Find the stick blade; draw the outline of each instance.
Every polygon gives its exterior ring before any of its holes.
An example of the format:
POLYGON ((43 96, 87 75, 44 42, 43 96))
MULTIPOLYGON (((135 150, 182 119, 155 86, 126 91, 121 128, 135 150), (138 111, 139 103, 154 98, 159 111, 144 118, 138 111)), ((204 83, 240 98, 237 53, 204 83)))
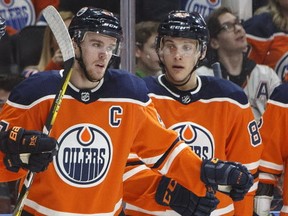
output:
POLYGON ((62 53, 64 62, 71 58, 74 58, 75 56, 71 38, 70 37, 69 33, 65 24, 63 20, 58 12, 54 7, 50 5, 43 10, 43 14, 46 20, 54 35, 62 53))

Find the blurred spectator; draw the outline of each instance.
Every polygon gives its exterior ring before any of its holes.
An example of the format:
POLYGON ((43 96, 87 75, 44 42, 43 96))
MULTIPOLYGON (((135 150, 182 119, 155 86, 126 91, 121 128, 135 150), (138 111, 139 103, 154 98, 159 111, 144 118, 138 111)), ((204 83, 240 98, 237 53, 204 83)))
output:
POLYGON ((0 14, 6 21, 7 28, 7 32, 10 36, 16 33, 23 28, 30 25, 34 25, 38 22, 37 21, 41 19, 41 13, 43 9, 49 5, 53 5, 54 7, 58 8, 59 4, 59 0, 27 0, 23 1, 1 1, 0 8, 0 14))
MULTIPOLYGON (((49 26, 47 26, 45 30, 43 41, 43 45, 40 59, 38 65, 33 66, 29 66, 24 69, 23 74, 26 78, 27 77, 39 71, 50 70, 59 70, 63 68, 63 58, 57 42, 49 26)), ((70 11, 60 11, 59 13, 67 27, 68 27, 74 14, 70 11)))
POLYGON ((158 22, 150 21, 142 21, 144 22, 137 23, 135 27, 136 54, 135 52, 136 58, 136 75, 140 77, 144 77, 150 75, 156 75, 161 74, 161 69, 159 65, 159 59, 156 52, 155 47, 155 40, 159 23, 158 22))
MULTIPOLYGON (((6 214, 11 213, 16 201, 17 195, 17 188, 16 190, 17 185, 17 181, 14 181, 10 182, 4 182, 0 183, 0 214, 6 214)), ((22 78, 16 75, 8 75, 4 76, 0 76, 0 111, 8 98, 12 89, 19 83, 22 81, 22 78)))
MULTIPOLYGON (((57 42, 50 28, 47 26, 46 30, 45 30, 43 42, 43 47, 40 60, 38 66, 39 71, 43 70, 62 69, 63 67, 63 59, 57 42)), ((66 26, 68 27, 71 21, 74 14, 72 12, 68 11, 61 11, 59 12, 66 26)))
POLYGON ((253 61, 247 58, 246 54, 244 52, 247 46, 247 42, 245 34, 245 31, 237 17, 233 14, 231 10, 225 7, 221 7, 213 11, 207 19, 207 25, 210 33, 209 59, 208 67, 201 67, 197 69, 197 73, 201 75, 213 75, 212 67, 220 63, 219 68, 214 68, 215 75, 231 81, 239 86, 243 88, 248 98, 254 114, 256 121, 260 122, 261 115, 263 114, 266 107, 266 103, 274 88, 280 84, 280 81, 275 72, 267 66, 257 64, 253 61))
POLYGON ((251 47, 249 58, 253 59, 256 63, 263 64, 267 65, 271 67, 277 72, 278 76, 281 80, 288 80, 288 76, 285 78, 287 74, 288 68, 288 2, 287 0, 269 0, 269 4, 258 9, 255 13, 255 15, 244 23, 244 27, 247 33, 247 40, 251 47))

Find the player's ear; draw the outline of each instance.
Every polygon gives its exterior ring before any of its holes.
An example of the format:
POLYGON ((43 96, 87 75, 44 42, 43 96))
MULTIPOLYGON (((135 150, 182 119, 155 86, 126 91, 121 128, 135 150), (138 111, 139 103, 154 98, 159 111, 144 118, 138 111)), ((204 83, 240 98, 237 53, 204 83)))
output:
POLYGON ((78 47, 77 43, 76 43, 74 38, 72 38, 72 44, 75 51, 78 47))
POLYGON ((135 55, 138 59, 139 58, 141 57, 141 53, 142 51, 136 44, 135 49, 135 55))
POLYGON ((164 61, 163 52, 162 50, 158 50, 158 55, 159 59, 163 62, 164 61))
POLYGON ((216 49, 216 51, 219 47, 219 44, 217 39, 215 38, 211 38, 210 40, 210 44, 211 48, 216 49))
POLYGON ((207 45, 203 45, 201 52, 201 55, 200 60, 203 60, 205 58, 207 50, 207 45))

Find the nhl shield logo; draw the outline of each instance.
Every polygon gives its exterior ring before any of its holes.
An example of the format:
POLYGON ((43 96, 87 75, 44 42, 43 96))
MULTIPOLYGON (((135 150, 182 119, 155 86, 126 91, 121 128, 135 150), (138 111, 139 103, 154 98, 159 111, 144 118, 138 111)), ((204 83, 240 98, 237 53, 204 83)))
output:
POLYGON ((88 92, 81 92, 81 100, 84 102, 86 102, 90 100, 90 93, 88 92))
POLYGON ((184 95, 186 96, 182 96, 181 99, 181 100, 183 104, 187 104, 191 102, 191 98, 190 95, 184 95))

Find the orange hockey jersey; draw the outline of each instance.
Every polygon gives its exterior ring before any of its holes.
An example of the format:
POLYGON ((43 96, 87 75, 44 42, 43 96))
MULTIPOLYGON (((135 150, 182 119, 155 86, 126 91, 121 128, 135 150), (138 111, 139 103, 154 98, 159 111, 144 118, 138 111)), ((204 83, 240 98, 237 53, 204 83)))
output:
MULTIPOLYGON (((249 104, 246 96, 242 89, 229 81, 212 77, 197 76, 198 87, 191 91, 181 91, 172 86, 168 83, 163 75, 156 78, 154 77, 145 78, 146 83, 150 91, 150 95, 161 118, 165 126, 178 132, 180 138, 198 154, 203 159, 209 159, 215 157, 224 160, 241 162, 254 174, 255 182, 250 191, 243 201, 233 203, 229 196, 219 192, 215 193, 220 201, 216 210, 212 212, 212 216, 227 215, 252 215, 253 207, 253 198, 257 187, 258 179, 256 172, 259 164, 260 156, 262 149, 261 138, 249 104)), ((124 185, 125 192, 124 199, 126 202, 126 213, 133 215, 165 215, 165 209, 157 204, 153 206, 148 200, 153 194, 152 184, 160 180, 153 179, 153 174, 144 166, 139 167, 132 167, 127 174, 124 185), (147 186, 150 192, 137 199, 137 195, 143 186, 147 186), (141 178, 146 174, 147 181, 141 184, 141 178), (134 183, 138 181, 138 186, 134 183), (153 182, 149 185, 148 181, 153 182)), ((177 168, 180 172, 185 172, 185 165, 177 168)))
POLYGON ((251 49, 249 53, 249 57, 257 63, 267 65, 274 69, 278 75, 281 80, 285 79, 285 76, 288 71, 288 52, 287 54, 288 46, 288 36, 287 32, 284 32, 277 28, 273 22, 271 14, 267 13, 263 13, 252 17, 244 23, 244 27, 247 34, 247 40, 251 47, 251 49))
MULTIPOLYGON (((148 91, 144 81, 128 72, 115 70, 108 70, 103 78, 95 89, 78 89, 70 83, 64 97, 51 133, 59 142, 58 152, 46 171, 36 175, 25 203, 25 210, 35 215, 51 215, 56 216, 71 215, 110 215, 118 215, 122 208, 123 180, 124 169, 130 149, 141 157, 148 167, 152 167, 166 175, 176 179, 195 193, 201 196, 205 194, 206 190, 205 186, 200 179, 201 160, 191 149, 178 139, 177 133, 166 129, 159 123, 158 115, 148 95, 148 91), (176 168, 185 166, 185 171, 176 168)), ((6 105, 4 105, 0 118, 2 131, 15 125, 23 127, 29 130, 42 130, 56 93, 59 87, 61 78, 61 72, 57 71, 34 74, 13 90, 6 105)), ((6 170, 3 164, 3 154, 0 154, 0 181, 6 181, 25 176, 26 172, 22 170, 16 174, 6 170)))
POLYGON ((263 139, 263 143, 264 149, 261 158, 259 170, 260 170, 260 182, 267 183, 276 185, 278 177, 284 172, 283 191, 283 206, 280 215, 283 216, 288 216, 288 143, 287 139, 288 123, 288 84, 282 84, 274 90, 268 102, 267 109, 263 116, 263 125, 260 129, 261 134, 263 139))

